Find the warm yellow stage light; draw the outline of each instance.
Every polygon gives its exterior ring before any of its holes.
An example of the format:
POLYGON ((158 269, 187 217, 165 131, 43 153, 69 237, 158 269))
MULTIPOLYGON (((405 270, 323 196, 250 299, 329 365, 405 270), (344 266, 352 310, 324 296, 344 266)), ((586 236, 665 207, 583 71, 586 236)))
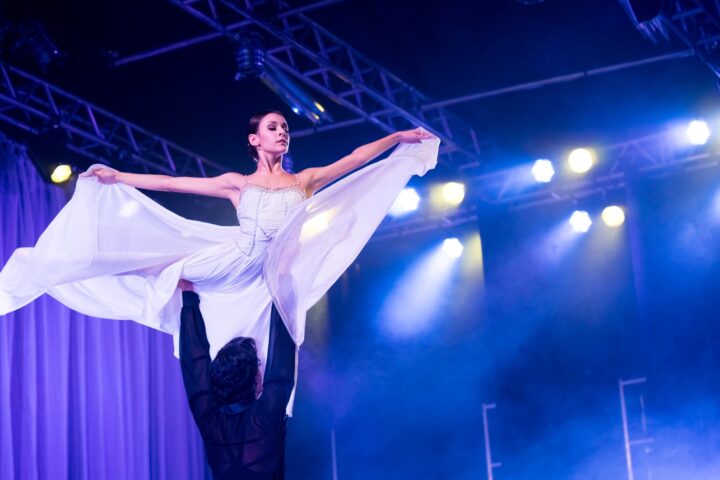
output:
POLYGON ((442 191, 442 196, 444 201, 451 205, 459 205, 463 201, 465 194, 465 187, 463 184, 455 182, 448 182, 443 186, 442 191))
POLYGON ((625 216, 624 212, 622 208, 618 206, 609 206, 604 209, 601 214, 601 217, 605 224, 610 227, 618 227, 622 225, 625 220, 625 216))
POLYGON ((594 155, 591 150, 583 148, 578 148, 571 152, 568 157, 568 163, 572 171, 576 173, 585 173, 590 170, 594 163, 594 155))
POLYGON ((51 174, 51 178, 52 182, 57 184, 65 182, 70 178, 72 174, 72 170, 70 166, 65 164, 62 164, 57 166, 51 174))

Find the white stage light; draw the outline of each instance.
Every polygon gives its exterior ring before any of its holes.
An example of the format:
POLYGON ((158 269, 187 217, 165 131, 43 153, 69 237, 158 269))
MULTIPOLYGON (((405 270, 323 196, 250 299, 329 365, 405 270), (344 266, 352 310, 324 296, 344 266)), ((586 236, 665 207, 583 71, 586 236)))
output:
POLYGON ((574 211, 571 216, 569 221, 574 231, 580 233, 584 233, 588 231, 592 225, 592 221, 587 211, 574 211))
POLYGON ((555 171, 553 165, 551 161, 546 159, 537 159, 532 168, 532 172, 533 176, 537 182, 542 183, 546 183, 550 182, 554 175, 555 171))
POLYGON ((462 255, 464 248, 461 242, 456 238, 448 238, 443 241, 442 248, 443 252, 450 258, 458 258, 462 255))
POLYGON ((711 134, 708 126, 706 122, 701 120, 692 120, 689 124, 686 130, 686 134, 689 141, 692 145, 704 145, 708 140, 711 134))
POLYGON ((415 210, 418 208, 420 198, 416 191, 412 188, 405 188, 400 193, 391 207, 389 211, 390 215, 395 216, 399 216, 415 210))

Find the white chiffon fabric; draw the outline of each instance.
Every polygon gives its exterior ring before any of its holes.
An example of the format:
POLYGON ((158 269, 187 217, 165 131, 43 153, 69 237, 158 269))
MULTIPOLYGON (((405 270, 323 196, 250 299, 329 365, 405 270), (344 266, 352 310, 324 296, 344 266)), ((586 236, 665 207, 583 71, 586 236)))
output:
POLYGON ((400 144, 386 160, 371 164, 307 199, 301 189, 293 187, 271 190, 249 184, 244 188, 237 210, 239 226, 225 227, 184 219, 153 201, 134 188, 121 184, 101 185, 95 177, 80 177, 73 197, 42 234, 34 248, 17 248, 0 273, 0 316, 17 309, 46 292, 77 312, 100 318, 131 320, 173 335, 177 341, 182 300, 177 284, 180 277, 192 282, 200 297, 212 356, 231 339, 238 336, 255 337, 263 369, 266 361, 271 306, 273 301, 297 346, 304 341, 306 311, 317 302, 355 259, 412 175, 423 175, 436 164, 439 140, 433 138, 416 145, 400 144))

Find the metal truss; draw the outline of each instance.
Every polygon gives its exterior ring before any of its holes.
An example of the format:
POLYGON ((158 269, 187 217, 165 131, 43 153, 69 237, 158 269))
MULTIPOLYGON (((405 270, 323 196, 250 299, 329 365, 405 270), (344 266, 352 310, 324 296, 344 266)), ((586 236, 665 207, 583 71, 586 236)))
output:
MULTIPOLYGON (((168 0, 175 5, 202 21, 217 32, 234 39, 242 28, 253 27, 267 33, 266 58, 274 66, 341 105, 356 115, 355 119, 343 122, 338 127, 368 121, 389 132, 414 126, 421 126, 437 135, 442 141, 443 161, 453 167, 479 163, 480 146, 474 130, 441 107, 421 108, 430 103, 430 99, 411 86, 372 61, 322 27, 305 16, 302 9, 292 9, 283 1, 274 2, 252 0, 168 0), (267 14, 268 7, 277 10, 267 14)), ((174 48, 170 46, 155 51, 160 53, 174 48)), ((148 54, 139 54, 136 58, 148 58, 148 54)), ((331 123, 324 128, 333 128, 331 123)), ((192 43, 192 39, 181 43, 192 43)))
POLYGON ((18 69, 0 62, 0 120, 36 135, 42 135, 50 131, 61 129, 65 135, 67 148, 94 161, 135 169, 172 175, 203 176, 213 176, 226 172, 227 168, 204 158, 64 91, 18 69))
POLYGON ((587 198, 622 188, 626 185, 629 175, 656 178, 695 170, 720 166, 720 150, 711 150, 706 147, 678 148, 672 133, 668 132, 637 139, 613 145, 600 149, 600 160, 593 170, 579 178, 557 174, 551 183, 543 184, 536 183, 530 174, 531 164, 459 180, 466 184, 466 197, 461 206, 450 213, 434 213, 428 210, 420 210, 397 219, 387 218, 373 237, 373 241, 389 239, 412 234, 446 229, 469 224, 477 221, 484 205, 503 205, 512 211, 558 202, 578 203, 587 198))
POLYGON ((694 56, 695 52, 691 50, 686 50, 615 64, 603 66, 581 71, 523 83, 486 91, 464 95, 462 96, 434 102, 422 108, 443 107, 475 101, 525 91, 535 90, 546 86, 566 83, 595 76, 606 74, 666 61, 682 59, 694 56))
POLYGON ((672 32, 694 51, 698 56, 713 72, 716 76, 720 78, 720 3, 716 0, 674 0, 667 3, 660 17, 662 26, 672 32))

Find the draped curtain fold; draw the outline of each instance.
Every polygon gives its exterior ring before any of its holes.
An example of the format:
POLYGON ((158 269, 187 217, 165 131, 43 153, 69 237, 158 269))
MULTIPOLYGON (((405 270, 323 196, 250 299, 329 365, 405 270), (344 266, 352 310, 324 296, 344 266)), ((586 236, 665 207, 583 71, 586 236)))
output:
MULTIPOLYGON (((71 311, 48 296, 44 296, 25 307, 0 318, 0 479, 80 479, 84 478, 153 479, 189 479, 210 478, 203 452, 202 442, 187 406, 179 364, 174 356, 171 336, 131 322, 90 318, 71 311)), ((4 138, 0 138, 0 264, 5 263, 15 248, 34 245, 39 235, 68 199, 66 191, 43 181, 22 147, 4 138)))

